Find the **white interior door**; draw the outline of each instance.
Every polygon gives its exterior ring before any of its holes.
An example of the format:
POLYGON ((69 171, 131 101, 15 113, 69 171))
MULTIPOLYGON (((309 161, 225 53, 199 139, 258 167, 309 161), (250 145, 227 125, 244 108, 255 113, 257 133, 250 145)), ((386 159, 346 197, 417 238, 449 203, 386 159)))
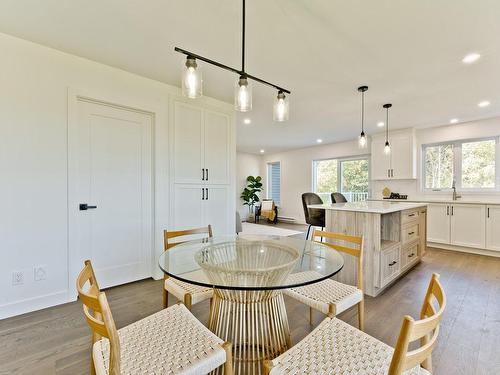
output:
POLYGON ((230 123, 229 116, 225 114, 209 111, 205 111, 205 116, 204 137, 205 141, 204 148, 205 152, 204 165, 207 170, 207 178, 206 180, 208 184, 229 184, 230 164, 230 123))
MULTIPOLYGON (((74 247, 77 255, 74 260, 91 259, 101 287, 107 287, 145 278, 151 276, 152 232, 152 148, 151 144, 152 126, 152 118, 148 114, 88 101, 77 100, 77 126, 75 130, 77 141, 71 144, 70 154, 75 161, 74 166, 76 170, 70 172, 70 182, 76 192, 71 203, 70 212, 75 218, 70 225, 75 225, 69 231, 75 235, 74 247), (81 203, 97 207, 82 210, 81 203)), ((73 267, 81 268, 82 263, 73 267)))

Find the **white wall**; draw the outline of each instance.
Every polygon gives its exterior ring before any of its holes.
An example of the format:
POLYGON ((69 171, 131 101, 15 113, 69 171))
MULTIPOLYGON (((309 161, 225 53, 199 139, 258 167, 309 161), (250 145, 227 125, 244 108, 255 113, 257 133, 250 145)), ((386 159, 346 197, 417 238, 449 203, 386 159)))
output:
MULTIPOLYGON (((372 197, 379 199, 382 198, 382 191, 386 186, 392 191, 408 195, 410 199, 425 199, 440 198, 444 196, 449 197, 450 192, 423 192, 422 187, 422 145, 431 143, 487 137, 500 135, 500 117, 495 118, 439 127, 419 129, 416 130, 417 146, 417 165, 418 179, 414 180, 372 181, 372 197)), ((496 200, 500 198, 500 193, 462 193, 461 194, 464 199, 479 199, 483 198, 496 200)))
MULTIPOLYGON (((0 194, 2 205, 0 219, 0 318, 33 310, 68 301, 74 297, 74 281, 68 277, 68 268, 67 143, 68 89, 74 89, 99 98, 153 111, 155 115, 156 191, 155 199, 156 207, 156 251, 161 253, 161 229, 168 227, 168 95, 179 94, 180 89, 174 87, 10 36, 0 34, 0 49, 2 53, 0 60, 0 194), (33 276, 34 265, 47 265, 47 280, 35 282, 33 276), (12 271, 24 271, 24 285, 12 286, 12 271)), ((199 103, 227 105, 208 98, 202 98, 199 103)))
POLYGON ((345 142, 311 147, 262 156, 261 169, 261 174, 264 180, 264 187, 266 187, 266 173, 267 163, 277 161, 281 162, 281 204, 279 208, 279 216, 283 216, 295 218, 300 224, 305 222, 301 199, 302 193, 312 191, 312 187, 313 161, 323 159, 355 156, 360 155, 366 155, 370 153, 370 142, 366 149, 360 149, 356 140, 345 142))
POLYGON ((261 168, 261 156, 242 152, 238 152, 236 156, 236 174, 237 178, 236 185, 236 207, 240 214, 242 220, 245 220, 248 214, 248 206, 244 206, 241 198, 240 197, 241 193, 246 186, 246 178, 251 175, 252 176, 256 176, 260 175, 262 176, 260 168, 261 168))

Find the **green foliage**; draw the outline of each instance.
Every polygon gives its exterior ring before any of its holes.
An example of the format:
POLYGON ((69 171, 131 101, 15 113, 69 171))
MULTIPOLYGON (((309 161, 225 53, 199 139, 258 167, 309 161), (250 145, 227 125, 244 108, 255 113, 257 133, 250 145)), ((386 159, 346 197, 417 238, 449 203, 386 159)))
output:
POLYGON ((338 173, 339 164, 338 160, 332 159, 328 160, 317 161, 315 165, 316 169, 316 193, 328 193, 340 191, 343 192, 368 192, 368 160, 363 159, 355 160, 350 160, 340 161, 342 172, 342 186, 340 186, 338 173))
POLYGON ((263 190, 262 187, 263 185, 261 181, 263 179, 259 176, 256 177, 252 176, 248 176, 246 180, 247 181, 247 185, 242 192, 240 198, 244 201, 244 205, 248 205, 250 211, 256 203, 260 201, 259 196, 256 194, 259 193, 263 190))

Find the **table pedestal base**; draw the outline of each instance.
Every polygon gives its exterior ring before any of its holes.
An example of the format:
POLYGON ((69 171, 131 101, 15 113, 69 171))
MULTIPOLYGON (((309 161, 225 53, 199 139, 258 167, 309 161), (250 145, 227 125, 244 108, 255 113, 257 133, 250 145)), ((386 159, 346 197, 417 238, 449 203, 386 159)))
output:
POLYGON ((212 301, 208 328, 223 340, 232 342, 233 350, 234 370, 235 374, 262 374, 262 360, 273 359, 291 347, 289 326, 283 296, 281 291, 239 291, 215 289, 212 301))

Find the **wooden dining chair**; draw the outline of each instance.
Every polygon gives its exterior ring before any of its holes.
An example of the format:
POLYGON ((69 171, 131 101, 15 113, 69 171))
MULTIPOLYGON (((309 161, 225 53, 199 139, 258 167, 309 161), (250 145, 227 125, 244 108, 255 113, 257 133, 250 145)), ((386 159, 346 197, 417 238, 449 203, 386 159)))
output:
MULTIPOLYGON (((326 315, 329 314, 335 316, 354 306, 358 305, 358 324, 360 330, 364 330, 364 304, 363 281, 363 253, 364 241, 362 236, 352 236, 318 230, 314 229, 312 239, 314 240, 319 237, 339 241, 353 246, 353 247, 341 245, 335 243, 321 242, 323 244, 337 251, 356 257, 357 279, 357 285, 355 286, 345 284, 331 279, 327 279, 317 283, 301 287, 288 289, 284 291, 285 294, 309 306, 310 311, 309 318, 311 325, 313 321, 313 309, 320 311, 326 315)), ((309 273, 314 271, 308 271, 300 273, 292 274, 288 280, 299 282, 301 277, 311 279, 309 273)))
POLYGON ((367 374, 380 375, 430 375, 432 371, 431 354, 436 345, 439 332, 439 327, 446 304, 446 296, 440 283, 438 274, 433 274, 424 299, 419 320, 415 320, 409 316, 404 317, 396 347, 393 348, 333 316, 328 317, 306 337, 296 345, 286 352, 273 360, 264 362, 264 375, 295 374, 311 374, 316 373, 342 375, 367 374), (420 347, 409 351, 409 344, 420 339, 420 347), (438 307, 434 307, 435 300, 438 307))
MULTIPOLYGON (((186 307, 190 310, 194 304, 201 302, 207 299, 211 299, 213 295, 213 289, 196 285, 181 281, 171 277, 164 273, 164 279, 163 302, 164 308, 168 307, 168 293, 173 294, 176 298, 184 303, 186 307)), ((167 251, 173 247, 187 241, 180 241, 172 242, 172 239, 176 238, 202 234, 206 234, 208 238, 213 238, 211 224, 206 227, 186 230, 172 231, 164 230, 164 250, 167 251)))
POLYGON ((127 326, 117 330, 105 293, 99 290, 91 263, 88 259, 77 279, 77 289, 79 297, 83 304, 84 315, 92 332, 92 349, 91 374, 104 375, 118 375, 156 373, 207 373, 223 365, 225 374, 232 374, 232 360, 231 343, 223 341, 206 328, 202 323, 195 318, 183 304, 179 303, 127 326))

